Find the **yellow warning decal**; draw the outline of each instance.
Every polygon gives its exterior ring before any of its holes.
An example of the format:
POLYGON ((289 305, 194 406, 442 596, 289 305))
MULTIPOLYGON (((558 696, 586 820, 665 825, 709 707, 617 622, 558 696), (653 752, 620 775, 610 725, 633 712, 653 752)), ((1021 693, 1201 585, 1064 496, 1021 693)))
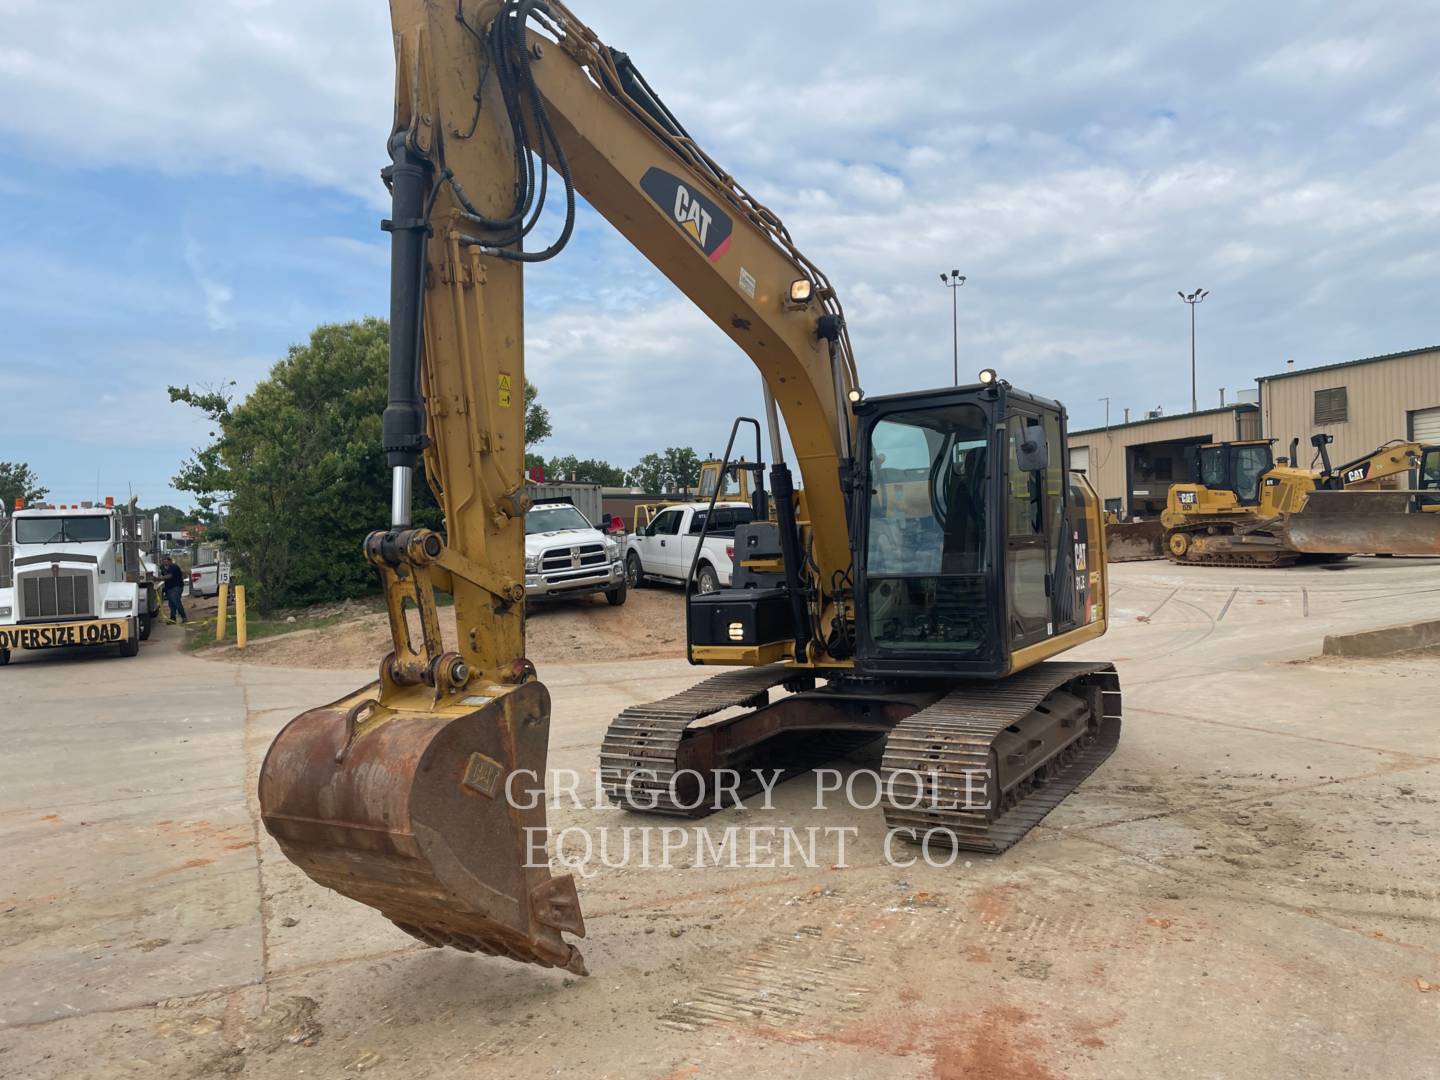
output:
POLYGON ((511 407, 512 401, 512 378, 510 375, 501 373, 498 377, 499 393, 499 406, 506 408, 511 407))

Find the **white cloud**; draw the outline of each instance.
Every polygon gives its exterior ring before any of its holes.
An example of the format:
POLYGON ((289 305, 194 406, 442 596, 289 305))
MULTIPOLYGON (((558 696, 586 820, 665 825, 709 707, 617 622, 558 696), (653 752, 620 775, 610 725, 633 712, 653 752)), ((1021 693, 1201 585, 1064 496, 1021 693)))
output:
MULTIPOLYGON (((1103 392, 1120 408, 1189 404, 1188 319, 1173 292, 1203 284, 1214 292, 1200 316, 1202 377, 1233 388, 1276 366, 1278 356, 1313 364, 1430 343, 1440 190, 1433 178, 1440 140, 1440 83, 1419 28, 1434 22, 1427 0, 1345 8, 1316 0, 1282 7, 1222 2, 1181 11, 1150 4, 1031 6, 993 0, 963 5, 830 3, 817 23, 813 6, 737 0, 730 24, 764 31, 701 40, 668 0, 576 7, 608 42, 628 51, 711 154, 785 219, 800 246, 830 274, 845 299, 866 387, 874 393, 947 381, 950 375, 950 299, 935 277, 954 266, 971 277, 959 299, 962 372, 1003 364, 1093 421, 1103 392)), ((315 200, 357 201, 367 227, 384 199, 376 177, 390 121, 393 59, 383 3, 196 0, 138 7, 121 20, 96 0, 57 5, 0 0, 8 31, 0 48, 0 129, 35 159, 56 164, 299 179, 316 187, 315 200)), ((556 419, 557 436, 544 449, 632 460, 649 448, 682 441, 715 450, 733 413, 758 409, 758 381, 733 344, 588 212, 569 256, 530 274, 529 367, 556 419)), ((331 223, 301 251, 291 237, 263 237, 252 257, 320 278, 384 270, 386 244, 338 236, 331 223)), ((249 327, 229 258, 197 249, 192 264, 206 325, 239 335, 249 327)), ((266 326, 302 341, 316 310, 301 293, 266 326)), ((168 313, 196 300, 175 283, 135 302, 168 313)), ((48 307, 36 289, 40 313, 59 320, 68 305, 48 307)), ((119 296, 140 288, 116 277, 119 296)))

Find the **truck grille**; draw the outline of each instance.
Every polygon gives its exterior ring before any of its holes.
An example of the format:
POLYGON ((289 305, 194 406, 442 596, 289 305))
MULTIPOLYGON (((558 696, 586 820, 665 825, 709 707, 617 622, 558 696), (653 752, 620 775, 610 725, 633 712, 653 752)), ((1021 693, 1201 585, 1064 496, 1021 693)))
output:
POLYGON ((608 562, 604 545, 595 543, 547 549, 543 554, 541 560, 541 572, 547 576, 569 574, 583 571, 590 572, 605 566, 608 562))
POLYGON ((605 555, 605 544, 578 544, 572 547, 553 547, 540 555, 540 572, 549 583, 562 582, 570 577, 589 577, 604 569, 609 562, 605 555))
POLYGON ((90 574, 85 572, 64 572, 54 574, 48 571, 20 576, 21 619, 26 620, 86 617, 94 615, 90 574))

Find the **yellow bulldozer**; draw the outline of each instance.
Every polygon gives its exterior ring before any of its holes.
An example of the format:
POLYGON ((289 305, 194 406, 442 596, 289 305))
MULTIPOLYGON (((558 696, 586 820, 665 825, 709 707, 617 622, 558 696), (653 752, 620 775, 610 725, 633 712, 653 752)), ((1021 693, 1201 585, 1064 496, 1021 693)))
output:
POLYGON ((384 580, 393 642, 373 684, 292 720, 272 743, 258 778, 263 822, 284 853, 318 883, 375 908, 422 942, 584 972, 579 950, 565 936, 585 933, 574 879, 551 873, 543 797, 551 698, 524 650, 523 268, 561 253, 581 195, 718 326, 763 375, 771 468, 736 563, 760 580, 687 598, 687 650, 693 663, 729 668, 678 695, 624 711, 606 731, 596 770, 612 800, 637 812, 696 816, 712 778, 775 767, 793 772, 832 758, 838 742, 883 740, 883 821, 907 840, 999 853, 1017 841, 1110 754, 1120 734, 1120 683, 1111 663, 1055 659, 1107 630, 1106 573, 1101 504, 1082 474, 1068 471, 1064 407, 984 371, 977 384, 870 397, 863 392, 836 288, 798 249, 780 220, 699 147, 625 54, 610 48, 557 0, 391 0, 397 66, 395 119, 384 178, 391 195, 390 395, 382 436, 392 475, 391 524, 367 538, 364 555, 384 580), (414 527, 410 516, 413 470, 422 464, 444 511, 444 533, 414 527), (547 192, 565 202, 554 239, 533 239, 547 192), (453 595, 458 639, 442 640, 434 595, 453 595), (802 482, 798 487, 784 458, 783 421, 802 482))
POLYGON ((1437 449, 1399 440, 1381 446, 1370 454, 1334 468, 1327 453, 1332 437, 1322 433, 1311 438, 1321 468, 1304 468, 1297 465, 1299 439, 1292 441, 1290 457, 1277 464, 1273 458, 1273 440, 1250 440, 1202 445, 1192 455, 1195 483, 1173 485, 1162 517, 1166 555, 1180 564, 1264 567, 1285 567, 1304 561, 1337 561, 1356 554, 1440 555, 1440 515, 1415 512, 1424 492, 1387 486, 1413 471, 1421 471, 1437 449))

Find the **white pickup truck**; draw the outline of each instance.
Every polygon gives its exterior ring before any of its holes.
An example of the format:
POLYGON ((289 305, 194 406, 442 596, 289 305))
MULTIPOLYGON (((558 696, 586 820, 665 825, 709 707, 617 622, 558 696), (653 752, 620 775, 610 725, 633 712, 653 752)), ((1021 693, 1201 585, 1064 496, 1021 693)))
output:
POLYGON ((526 578, 525 586, 527 599, 536 600, 552 599, 604 592, 609 603, 616 607, 626 601, 627 585, 619 544, 600 533, 581 512, 568 501, 536 502, 527 512, 525 520, 526 578))
MULTIPOLYGON (((697 544, 709 507, 708 501, 679 504, 661 509, 646 526, 628 537, 625 560, 627 584, 637 588, 650 580, 683 583, 694 559, 697 544)), ((714 521, 706 531, 705 543, 695 574, 696 592, 710 593, 731 583, 735 527, 753 520, 753 508, 745 502, 723 502, 716 505, 714 521)))

